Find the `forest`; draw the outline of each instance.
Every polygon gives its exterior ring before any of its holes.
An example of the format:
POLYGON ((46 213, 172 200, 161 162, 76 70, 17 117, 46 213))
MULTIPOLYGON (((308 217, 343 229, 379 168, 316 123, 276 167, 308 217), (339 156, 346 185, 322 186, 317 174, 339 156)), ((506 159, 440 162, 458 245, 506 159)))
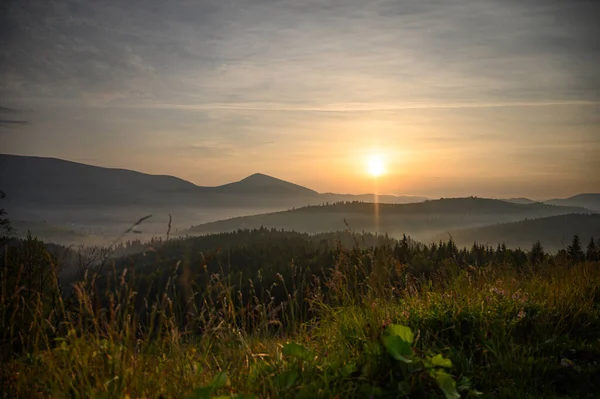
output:
POLYGON ((435 397, 587 397, 599 389, 597 378, 600 349, 600 242, 593 239, 584 244, 576 235, 565 249, 549 254, 538 240, 527 250, 507 248, 505 244, 458 247, 451 238, 427 245, 405 236, 398 240, 384 235, 347 231, 315 235, 265 228, 184 238, 156 239, 146 242, 126 238, 110 247, 72 249, 44 243, 30 235, 24 239, 12 239, 6 217, 3 223, 0 321, 2 355, 1 380, 4 397, 123 397, 246 398, 435 397))

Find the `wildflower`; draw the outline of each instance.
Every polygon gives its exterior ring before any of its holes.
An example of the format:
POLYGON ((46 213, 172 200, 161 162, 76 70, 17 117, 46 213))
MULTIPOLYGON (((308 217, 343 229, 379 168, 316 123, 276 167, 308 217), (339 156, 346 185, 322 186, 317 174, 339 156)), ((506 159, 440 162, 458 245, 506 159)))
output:
POLYGON ((523 310, 525 309, 521 309, 518 314, 517 317, 518 320, 520 320, 524 318, 525 316, 526 318, 526 312, 523 310))

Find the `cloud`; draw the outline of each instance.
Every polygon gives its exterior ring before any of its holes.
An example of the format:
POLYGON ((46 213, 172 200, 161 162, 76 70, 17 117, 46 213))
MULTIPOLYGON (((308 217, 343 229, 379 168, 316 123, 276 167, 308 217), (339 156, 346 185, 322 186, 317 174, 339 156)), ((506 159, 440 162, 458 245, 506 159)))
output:
MULTIPOLYGON (((330 158, 341 159, 357 149, 398 146, 407 154, 426 154, 433 148, 461 151, 464 142, 473 153, 498 140, 507 143, 492 149, 500 154, 511 148, 583 135, 591 144, 600 142, 598 132, 600 96, 599 2, 551 0, 370 0, 243 0, 163 1, 21 0, 0 3, 0 87, 6 107, 35 109, 35 122, 18 130, 28 132, 27 140, 10 128, 8 148, 18 152, 47 152, 67 158, 70 153, 101 160, 106 152, 123 167, 129 160, 125 148, 139 148, 139 159, 171 151, 173 161, 210 157, 210 169, 243 168, 242 162, 282 165, 281 158, 299 157, 285 164, 286 173, 318 158, 325 169, 330 158), (237 167, 226 161, 234 155, 242 160, 237 167), (253 147, 253 143, 276 142, 270 147, 253 147)), ((488 171, 497 167, 490 159, 479 159, 477 165, 488 171)), ((562 158, 554 149, 545 160, 562 158)), ((25 122, 23 117, 7 117, 1 119, 25 122)))
POLYGON ((600 51, 594 39, 600 31, 591 16, 599 9, 593 2, 531 1, 479 1, 380 1, 366 2, 355 0, 325 2, 304 0, 287 1, 201 2, 175 1, 166 3, 154 0, 133 5, 129 2, 68 0, 43 2, 13 2, 4 18, 9 28, 0 60, 6 67, 0 75, 0 87, 8 88, 19 84, 18 89, 6 95, 30 95, 110 103, 214 103, 277 102, 293 107, 318 107, 325 104, 373 102, 399 104, 484 102, 491 103, 597 100, 598 74, 594 67, 600 59, 600 51))
MULTIPOLYGON (((25 120, 16 120, 12 118, 10 119, 5 119, 2 117, 0 117, 0 127, 6 127, 6 128, 22 126, 30 125, 30 122, 25 120)), ((22 113, 23 111, 17 109, 6 107, 0 106, 0 115, 5 114, 11 115, 18 114, 22 113)))

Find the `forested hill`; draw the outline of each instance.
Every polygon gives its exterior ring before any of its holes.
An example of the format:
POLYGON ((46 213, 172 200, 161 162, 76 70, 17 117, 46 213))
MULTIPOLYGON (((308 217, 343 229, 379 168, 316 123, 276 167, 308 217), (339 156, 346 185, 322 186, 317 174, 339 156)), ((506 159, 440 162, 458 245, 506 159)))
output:
MULTIPOLYGON (((454 231, 449 232, 458 246, 471 246, 475 241, 479 244, 492 245, 499 243, 504 243, 509 247, 529 248, 532 242, 539 240, 546 250, 553 251, 566 248, 570 243, 574 235, 579 235, 583 244, 587 244, 592 237, 600 239, 600 214, 569 214, 536 219, 531 219, 515 222, 454 231)), ((443 233, 432 238, 431 241, 444 240, 448 239, 448 233, 443 233)))
POLYGON ((343 230, 349 228, 354 231, 364 231, 386 233, 397 236, 406 233, 419 239, 428 238, 437 233, 449 230, 522 220, 526 218, 537 218, 572 213, 590 213, 584 208, 555 206, 540 203, 526 204, 517 204, 499 200, 469 197, 434 200, 411 204, 381 204, 350 202, 319 206, 312 206, 281 212, 234 218, 195 226, 184 233, 191 234, 199 234, 231 231, 243 228, 254 229, 262 226, 273 228, 312 233, 343 230))
POLYGON ((588 209, 600 212, 600 193, 586 193, 582 194, 575 195, 571 197, 562 199, 554 199, 543 202, 545 203, 554 205, 569 206, 575 206, 584 207, 588 209))

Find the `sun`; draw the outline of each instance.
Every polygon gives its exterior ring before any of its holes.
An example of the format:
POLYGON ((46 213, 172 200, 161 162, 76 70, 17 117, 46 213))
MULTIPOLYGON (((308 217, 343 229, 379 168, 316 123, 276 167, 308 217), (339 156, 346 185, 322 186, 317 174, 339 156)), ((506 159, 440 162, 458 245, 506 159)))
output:
POLYGON ((367 164, 367 171, 370 175, 374 177, 378 177, 384 174, 386 170, 384 160, 379 156, 373 156, 368 159, 367 164))

